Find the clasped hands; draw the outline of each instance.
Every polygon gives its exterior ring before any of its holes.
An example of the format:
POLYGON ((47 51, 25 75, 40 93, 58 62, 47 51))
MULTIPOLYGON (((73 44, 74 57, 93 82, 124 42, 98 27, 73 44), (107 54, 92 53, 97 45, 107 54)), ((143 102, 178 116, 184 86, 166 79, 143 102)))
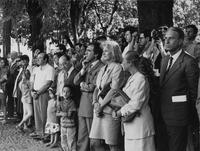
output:
POLYGON ((97 103, 94 103, 94 107, 95 113, 97 117, 102 117, 103 115, 103 108, 99 102, 95 102, 97 103))

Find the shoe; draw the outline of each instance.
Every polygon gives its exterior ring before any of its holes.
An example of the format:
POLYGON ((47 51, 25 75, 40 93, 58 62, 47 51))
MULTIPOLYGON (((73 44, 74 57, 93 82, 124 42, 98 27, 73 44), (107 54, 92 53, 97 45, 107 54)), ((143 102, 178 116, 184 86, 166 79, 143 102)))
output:
POLYGON ((28 135, 31 137, 36 137, 41 136, 35 132, 33 132, 28 135))
POLYGON ((53 144, 50 142, 44 145, 47 147, 49 147, 53 144))
POLYGON ((31 137, 35 140, 38 140, 39 141, 43 140, 42 136, 38 136, 36 137, 31 137))
POLYGON ((59 147, 58 143, 54 143, 56 144, 52 144, 48 147, 52 148, 56 148, 59 147))
POLYGON ((45 144, 50 142, 50 140, 48 139, 43 139, 42 142, 43 143, 45 144))
POLYGON ((50 141, 50 137, 43 137, 43 138, 42 142, 45 143, 51 142, 50 141))
POLYGON ((23 133, 25 133, 25 132, 22 126, 17 125, 15 128, 19 131, 23 133))

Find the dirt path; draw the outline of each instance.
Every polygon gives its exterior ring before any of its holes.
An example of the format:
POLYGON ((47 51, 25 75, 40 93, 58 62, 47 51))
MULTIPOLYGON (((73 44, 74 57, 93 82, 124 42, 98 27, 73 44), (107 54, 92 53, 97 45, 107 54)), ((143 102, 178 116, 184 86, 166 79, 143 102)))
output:
POLYGON ((61 149, 59 148, 51 149, 46 147, 42 142, 43 141, 37 141, 29 137, 27 133, 23 134, 17 131, 16 132, 15 125, 13 122, 10 122, 4 125, 1 122, 0 125, 0 151, 61 151, 61 149))

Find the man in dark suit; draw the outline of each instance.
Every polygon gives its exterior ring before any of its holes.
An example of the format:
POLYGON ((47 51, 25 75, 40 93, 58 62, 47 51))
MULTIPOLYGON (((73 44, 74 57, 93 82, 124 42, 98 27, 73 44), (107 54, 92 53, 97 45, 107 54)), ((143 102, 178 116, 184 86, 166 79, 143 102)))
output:
POLYGON ((165 143, 170 151, 185 151, 187 143, 187 132, 188 126, 192 121, 192 120, 196 114, 195 106, 195 102, 197 97, 197 92, 199 72, 198 66, 196 60, 191 56, 183 51, 182 50, 184 35, 183 31, 177 27, 170 27, 166 33, 165 38, 165 48, 170 54, 162 59, 160 79, 160 89, 161 113, 164 124, 166 131, 167 141, 165 143))

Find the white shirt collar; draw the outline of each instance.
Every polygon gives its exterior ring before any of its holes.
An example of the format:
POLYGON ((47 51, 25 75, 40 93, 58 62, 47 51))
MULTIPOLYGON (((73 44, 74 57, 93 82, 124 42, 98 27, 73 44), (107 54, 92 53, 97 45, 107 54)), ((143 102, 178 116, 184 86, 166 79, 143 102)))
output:
POLYGON ((99 60, 97 60, 91 63, 91 67, 93 67, 97 64, 99 60))
POLYGON ((68 73, 68 78, 69 76, 74 69, 74 67, 72 65, 70 69, 69 69, 67 73, 68 73))
POLYGON ((171 55, 169 56, 173 58, 173 64, 175 62, 180 55, 182 51, 182 49, 181 49, 173 55, 171 55))

